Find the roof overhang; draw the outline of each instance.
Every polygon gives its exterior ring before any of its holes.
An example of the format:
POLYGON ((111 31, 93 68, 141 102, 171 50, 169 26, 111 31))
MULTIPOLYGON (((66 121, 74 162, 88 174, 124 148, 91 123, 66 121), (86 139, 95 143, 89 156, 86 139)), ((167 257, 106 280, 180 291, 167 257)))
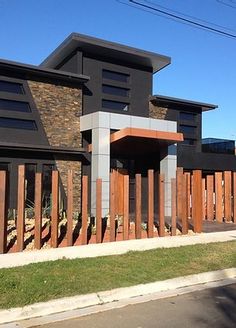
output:
POLYGON ((72 33, 42 62, 40 66, 50 68, 56 68, 62 61, 73 53, 77 50, 79 50, 86 54, 91 54, 102 57, 137 65, 151 69, 153 73, 154 73, 160 70, 171 63, 171 58, 166 56, 161 55, 153 52, 150 52, 131 47, 116 43, 107 41, 100 39, 76 33, 72 33))
POLYGON ((90 77, 80 74, 76 74, 68 72, 65 72, 49 68, 35 66, 35 65, 22 64, 17 62, 0 59, 0 75, 5 75, 9 76, 12 75, 27 78, 25 79, 38 78, 43 78, 52 79, 58 81, 70 83, 84 83, 88 81, 90 77))
POLYGON ((166 96, 159 95, 155 95, 150 97, 150 101, 161 105, 165 105, 166 107, 175 106, 173 105, 184 106, 188 106, 192 108, 201 109, 201 111, 207 111, 215 109, 219 107, 217 105, 201 102, 194 101, 190 100, 177 98, 166 96))

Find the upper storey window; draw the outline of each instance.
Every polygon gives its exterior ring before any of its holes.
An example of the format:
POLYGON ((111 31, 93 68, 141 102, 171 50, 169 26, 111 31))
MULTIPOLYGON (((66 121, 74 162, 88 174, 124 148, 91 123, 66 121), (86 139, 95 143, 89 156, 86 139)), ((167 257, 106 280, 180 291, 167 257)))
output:
POLYGON ((30 106, 29 103, 25 102, 12 100, 4 99, 0 99, 0 110, 16 111, 21 112, 31 112, 30 106))
POLYGON ((108 70, 103 69, 102 72, 102 78, 105 79, 117 81, 127 83, 129 82, 129 76, 128 74, 120 73, 108 70))
POLYGON ((191 121, 195 121, 196 117, 196 114, 192 113, 184 112, 180 112, 180 120, 191 121))
POLYGON ((102 92, 106 94, 118 96, 127 97, 129 96, 129 90, 125 88, 116 87, 107 85, 102 85, 102 92))
POLYGON ((0 79, 0 91, 2 92, 6 92, 18 94, 24 94, 24 90, 22 84, 18 83, 11 82, 5 81, 1 81, 0 79))

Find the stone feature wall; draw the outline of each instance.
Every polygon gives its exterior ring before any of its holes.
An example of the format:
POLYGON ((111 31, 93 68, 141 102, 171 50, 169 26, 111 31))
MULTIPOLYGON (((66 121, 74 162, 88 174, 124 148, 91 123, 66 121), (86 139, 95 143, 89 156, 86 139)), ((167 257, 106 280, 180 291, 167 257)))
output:
MULTIPOLYGON (((28 81, 28 84, 35 103, 39 112, 40 116, 48 141, 51 146, 56 146, 72 148, 78 148, 82 146, 82 137, 80 131, 80 117, 82 114, 82 90, 79 88, 75 88, 52 84, 33 81, 28 81)), ((81 199, 81 163, 77 161, 61 160, 57 160, 55 156, 55 162, 60 175, 60 179, 66 195, 67 193, 67 173, 70 168, 74 171, 74 211, 80 211, 81 199)))
POLYGON ((165 119, 167 114, 168 108, 157 106, 150 101, 149 104, 149 116, 150 118, 159 119, 163 119, 163 120, 165 119))
POLYGON ((80 117, 82 114, 82 90, 78 88, 74 88, 34 81, 28 81, 28 84, 40 115, 50 146, 56 146, 76 148, 81 147, 82 141, 80 130, 80 117))

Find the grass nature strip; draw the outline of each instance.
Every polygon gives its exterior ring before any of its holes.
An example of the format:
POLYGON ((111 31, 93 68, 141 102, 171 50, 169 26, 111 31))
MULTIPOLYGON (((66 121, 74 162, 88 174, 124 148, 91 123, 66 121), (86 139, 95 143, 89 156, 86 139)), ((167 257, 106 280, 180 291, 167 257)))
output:
POLYGON ((236 267, 236 241, 230 242, 214 243, 199 245, 184 246, 176 248, 150 250, 141 252, 131 252, 121 255, 92 258, 69 260, 60 260, 27 265, 27 266, 5 269, 0 269, 0 309, 12 308, 63 297, 84 294, 117 288, 130 286, 142 283, 146 283, 163 280, 180 276, 222 269, 232 267, 236 267))

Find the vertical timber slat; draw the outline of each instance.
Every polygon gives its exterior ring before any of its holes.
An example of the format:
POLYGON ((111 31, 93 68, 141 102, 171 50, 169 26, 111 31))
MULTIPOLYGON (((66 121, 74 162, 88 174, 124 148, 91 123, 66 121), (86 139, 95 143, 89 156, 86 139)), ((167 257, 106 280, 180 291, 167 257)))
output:
POLYGON ((233 172, 233 222, 236 223, 236 172, 233 172))
POLYGON ((41 248, 42 238, 42 173, 38 172, 35 175, 35 228, 34 245, 36 249, 40 249, 41 248))
POLYGON ((7 215, 6 206, 7 208, 6 199, 6 171, 0 171, 0 254, 2 254, 6 252, 7 246, 7 215))
POLYGON ((124 240, 128 240, 129 238, 129 177, 128 175, 124 175, 124 208, 123 225, 123 238, 124 240))
POLYGON ((115 240, 116 237, 115 232, 115 220, 116 208, 118 211, 117 203, 118 199, 115 192, 118 180, 118 177, 116 173, 114 172, 113 171, 110 175, 110 242, 116 241, 115 240))
POLYGON ((159 214, 159 235, 160 237, 164 237, 165 235, 165 222, 164 201, 165 203, 164 196, 164 174, 159 174, 159 203, 158 201, 159 206, 158 210, 159 214))
POLYGON ((68 170, 67 189, 67 246, 72 246, 73 244, 73 170, 68 170))
POLYGON ((153 233, 154 215, 154 171, 152 170, 148 170, 148 213, 147 232, 148 238, 152 238, 153 237, 153 233))
POLYGON ((136 183, 135 201, 135 204, 136 213, 135 219, 135 237, 136 239, 140 239, 141 237, 141 174, 137 174, 135 175, 136 183))
POLYGON ((58 233, 59 213, 59 175, 58 171, 54 171, 56 170, 52 171, 52 201, 51 220, 51 246, 54 248, 58 247, 58 233))
POLYGON ((224 174, 224 216, 227 222, 229 222, 231 221, 232 213, 232 207, 231 196, 232 190, 231 185, 232 181, 231 176, 231 171, 225 171, 224 174))
POLYGON ((207 220, 212 221, 213 221, 214 217, 214 206, 213 199, 214 183, 214 179, 213 175, 208 175, 206 179, 207 181, 207 215, 207 220))
POLYGON ((220 172, 216 172, 215 175, 215 203, 216 221, 221 222, 222 222, 223 218, 223 212, 222 199, 223 195, 222 184, 222 173, 220 172))
POLYGON ((199 233, 203 232, 202 231, 202 175, 201 170, 194 170, 193 173, 193 188, 192 207, 192 211, 194 226, 194 232, 199 233))
POLYGON ((206 196, 205 198, 206 191, 205 193, 206 185, 206 179, 204 178, 202 178, 202 219, 205 220, 206 218, 206 196))
POLYGON ((184 174, 183 173, 182 180, 182 219, 182 234, 188 234, 188 214, 187 199, 188 195, 187 190, 187 176, 184 174))
POLYGON ((174 236, 176 235, 176 202, 176 179, 171 179, 171 235, 174 236))
POLYGON ((101 243, 102 241, 102 179, 97 179, 96 182, 96 243, 101 243))
POLYGON ((17 250, 18 252, 23 251, 24 247, 24 241, 25 221, 25 166, 23 165, 19 165, 18 168, 18 187, 17 208, 17 250))
POLYGON ((190 200, 191 194, 191 175, 188 171, 187 173, 185 173, 187 181, 187 217, 190 218, 191 216, 190 200))
POLYGON ((183 169, 182 167, 178 167, 177 170, 177 176, 176 174, 177 182, 177 217, 180 219, 182 216, 182 183, 183 169))
POLYGON ((88 214, 88 176, 83 176, 82 179, 82 218, 81 237, 81 241, 82 245, 88 244, 87 243, 87 232, 88 214))

